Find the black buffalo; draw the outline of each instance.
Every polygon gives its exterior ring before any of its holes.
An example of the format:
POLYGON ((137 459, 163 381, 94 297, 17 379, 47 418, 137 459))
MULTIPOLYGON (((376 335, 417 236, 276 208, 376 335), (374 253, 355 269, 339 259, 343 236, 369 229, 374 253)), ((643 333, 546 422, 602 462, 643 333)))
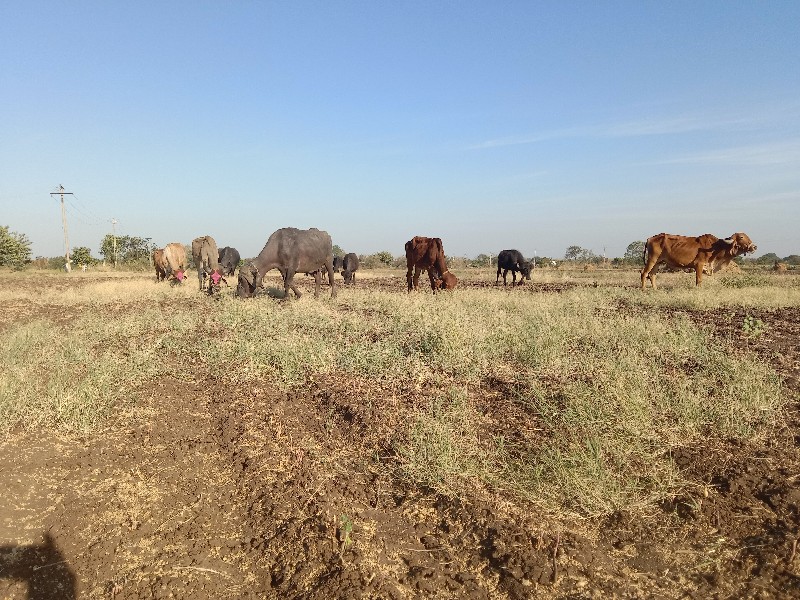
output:
POLYGON ((512 272, 512 286, 516 284, 516 273, 520 271, 520 285, 525 279, 530 280, 531 264, 525 260, 522 254, 517 250, 502 250, 498 256, 498 265, 497 269, 496 286, 499 282, 499 278, 502 270, 504 285, 507 285, 506 277, 509 270, 512 272))
POLYGON ((333 267, 334 273, 338 273, 342 270, 343 266, 343 258, 340 256, 334 256, 333 263, 333 267))
POLYGON ((342 260, 342 275, 346 284, 355 283, 355 273, 359 267, 359 261, 358 256, 354 253, 347 253, 342 260))
POLYGON ((333 262, 332 241, 328 233, 314 228, 303 230, 292 228, 283 228, 274 232, 269 238, 260 254, 250 263, 240 267, 236 294, 240 297, 253 297, 257 288, 261 286, 264 275, 272 269, 278 269, 284 281, 285 293, 287 297, 289 289, 293 290, 296 297, 300 299, 301 295, 294 282, 295 273, 300 272, 314 273, 315 279, 315 298, 319 295, 322 268, 326 269, 331 283, 331 297, 336 297, 336 289, 333 280, 333 262))
POLYGON ((235 248, 229 247, 220 248, 218 255, 219 266, 223 271, 223 275, 233 275, 240 262, 240 254, 235 248))

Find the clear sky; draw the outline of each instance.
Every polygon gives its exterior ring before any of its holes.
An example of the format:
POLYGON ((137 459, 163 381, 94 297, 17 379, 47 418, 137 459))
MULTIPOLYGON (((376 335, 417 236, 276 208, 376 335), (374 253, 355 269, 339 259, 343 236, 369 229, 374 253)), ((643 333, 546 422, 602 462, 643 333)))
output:
POLYGON ((514 247, 526 255, 562 257, 568 246, 577 245, 611 257, 622 255, 629 243, 663 231, 688 235, 748 233, 763 253, 800 254, 800 1, 719 1, 386 1, 37 1, 0 2, 0 223, 31 238, 33 255, 63 255, 60 205, 50 194, 61 184, 75 195, 67 200, 70 245, 90 247, 95 256, 115 217, 117 234, 152 238, 159 246, 207 234, 254 257, 272 231, 285 226, 324 228, 346 252, 403 254, 403 243, 415 235, 441 236, 447 255, 472 257, 514 247))

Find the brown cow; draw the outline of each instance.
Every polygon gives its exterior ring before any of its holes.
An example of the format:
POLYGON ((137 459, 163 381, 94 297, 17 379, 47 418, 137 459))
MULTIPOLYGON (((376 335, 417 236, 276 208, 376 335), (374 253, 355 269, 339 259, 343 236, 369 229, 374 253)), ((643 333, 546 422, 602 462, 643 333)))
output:
POLYGON ((649 238, 646 243, 643 255, 644 267, 641 273, 641 288, 644 289, 646 279, 650 279, 653 288, 656 288, 654 268, 661 263, 672 269, 693 269, 696 274, 696 285, 700 287, 704 270, 708 266, 711 273, 725 266, 735 257, 756 251, 757 247, 745 233, 736 233, 725 239, 721 239, 711 234, 706 234, 696 237, 690 237, 661 233, 649 238))
POLYGON ((156 275, 156 281, 159 282, 163 281, 167 278, 166 265, 164 258, 164 253, 163 249, 154 249, 152 255, 153 265, 155 269, 156 275))
POLYGON ((182 243, 168 243, 163 250, 163 258, 162 265, 167 275, 173 277, 172 282, 182 282, 185 276, 187 265, 186 251, 182 243))
POLYGON ((407 263, 407 275, 408 291, 417 290, 419 277, 422 270, 427 270, 430 280, 432 289, 434 293, 440 288, 447 289, 454 289, 459 281, 453 274, 448 271, 446 264, 446 260, 441 239, 416 236, 405 244, 407 263))

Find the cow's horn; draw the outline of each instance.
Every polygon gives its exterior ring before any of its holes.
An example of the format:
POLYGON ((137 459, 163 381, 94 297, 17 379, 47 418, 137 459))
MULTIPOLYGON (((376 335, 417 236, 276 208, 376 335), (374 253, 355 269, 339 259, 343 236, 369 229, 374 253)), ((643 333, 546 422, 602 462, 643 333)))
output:
POLYGON ((733 236, 729 238, 725 238, 723 241, 729 245, 732 245, 734 242, 735 241, 733 236))

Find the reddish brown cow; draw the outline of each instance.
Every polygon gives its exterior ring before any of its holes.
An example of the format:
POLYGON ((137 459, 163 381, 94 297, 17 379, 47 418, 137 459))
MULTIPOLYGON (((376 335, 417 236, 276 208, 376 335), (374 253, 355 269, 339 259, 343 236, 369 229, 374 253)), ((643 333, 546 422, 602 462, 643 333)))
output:
POLYGON ((649 238, 646 243, 643 256, 644 267, 641 273, 641 288, 644 289, 646 279, 650 279, 653 288, 656 288, 654 268, 662 263, 671 269, 694 269, 696 274, 696 285, 700 287, 704 270, 711 273, 729 263, 734 258, 754 251, 758 248, 745 233, 736 233, 725 239, 721 239, 711 234, 706 234, 696 237, 690 237, 661 233, 649 238))
POLYGON ((407 263, 407 273, 408 291, 417 290, 419 277, 422 270, 427 270, 430 280, 432 289, 434 293, 440 288, 445 289, 454 289, 459 281, 453 274, 448 271, 446 264, 446 260, 441 239, 416 236, 405 244, 407 263))

